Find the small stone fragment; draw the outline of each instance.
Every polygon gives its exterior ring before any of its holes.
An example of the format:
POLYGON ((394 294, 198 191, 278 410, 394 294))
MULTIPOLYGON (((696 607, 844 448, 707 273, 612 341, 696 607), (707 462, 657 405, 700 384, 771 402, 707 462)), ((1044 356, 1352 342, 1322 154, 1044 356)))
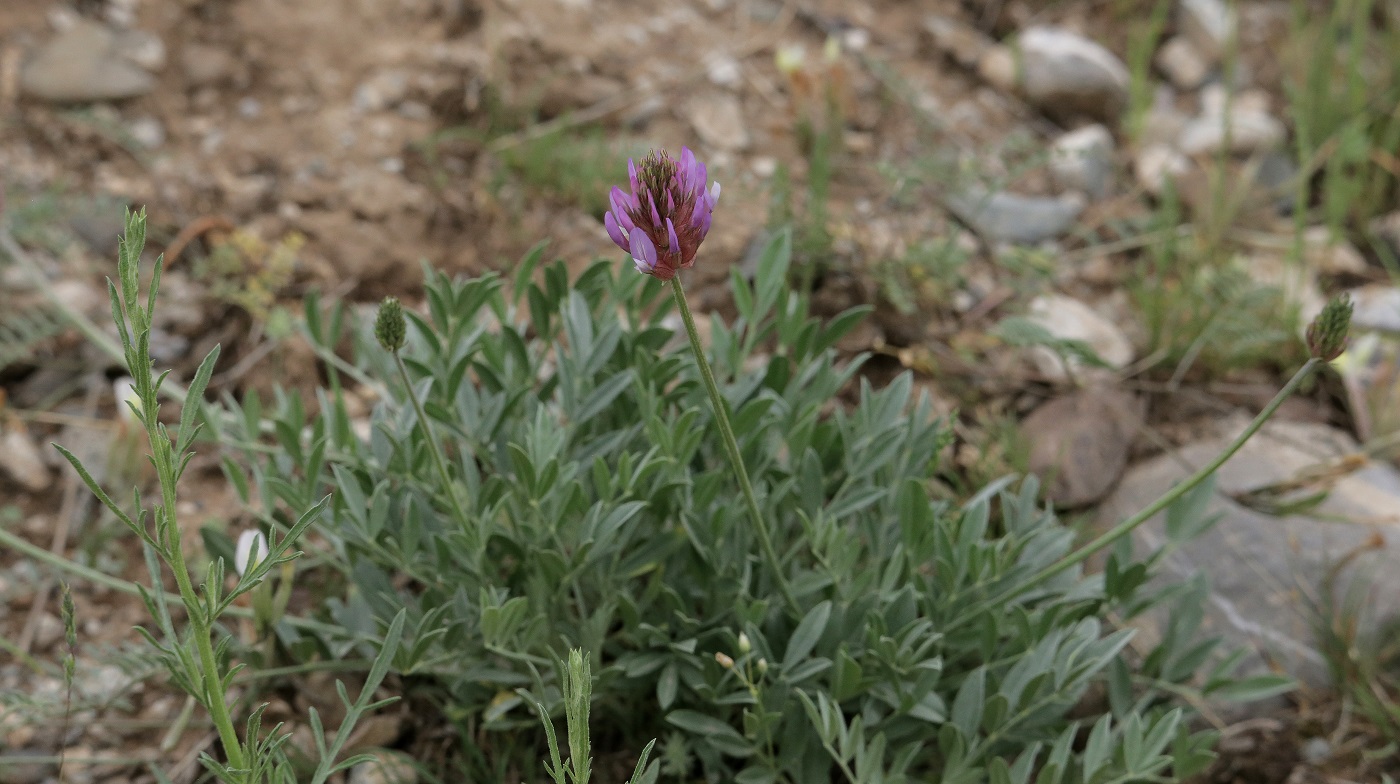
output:
POLYGON ((401 753, 384 750, 373 750, 367 753, 373 758, 352 767, 349 778, 349 784, 416 784, 419 778, 417 769, 410 758, 401 753))
POLYGON ((929 35, 934 48, 945 54, 963 68, 975 69, 985 54, 995 45, 995 41, 976 28, 952 17, 936 14, 930 14, 924 18, 924 27, 929 35))
POLYGON ((1158 51, 1154 59, 1157 68, 1163 72, 1175 87, 1184 90, 1192 90, 1203 84, 1210 72, 1210 64, 1185 36, 1173 36, 1158 51))
MULTIPOLYGON (((1120 369, 1128 365, 1134 358, 1134 350, 1131 343, 1120 328, 1081 301, 1059 294, 1044 294, 1031 301, 1027 318, 1043 327, 1057 340, 1083 341, 1100 359, 1113 368, 1120 369)), ((1062 383, 1070 381, 1072 377, 1082 375, 1081 364, 1075 357, 1063 358, 1047 346, 1036 346, 1031 351, 1031 358, 1039 372, 1049 380, 1062 383), (1066 367, 1066 359, 1071 367, 1066 367)))
POLYGON ((1049 165, 1052 174, 1059 186, 1084 191, 1097 200, 1106 194, 1111 179, 1114 150, 1114 141, 1111 132, 1102 124, 1093 124, 1063 134, 1052 144, 1049 165))
POLYGON ((1212 65, 1219 61, 1236 32, 1238 23, 1237 14, 1223 0, 1179 0, 1177 23, 1182 33, 1202 55, 1207 57, 1212 65))

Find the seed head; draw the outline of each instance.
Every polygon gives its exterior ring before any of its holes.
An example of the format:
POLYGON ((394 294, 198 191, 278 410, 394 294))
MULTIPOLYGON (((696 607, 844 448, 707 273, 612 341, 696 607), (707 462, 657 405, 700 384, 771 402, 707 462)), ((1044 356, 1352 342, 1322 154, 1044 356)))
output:
POLYGON ((663 151, 654 151, 639 164, 629 159, 628 165, 630 192, 614 186, 610 194, 610 208, 604 217, 604 225, 611 239, 622 249, 631 254, 637 270, 663 280, 671 280, 679 269, 692 267, 699 246, 709 231, 712 213, 721 192, 717 182, 706 188, 707 168, 684 146, 678 161, 663 151))
POLYGON ((1344 294, 1330 300, 1318 316, 1312 321, 1306 332, 1306 341, 1312 357, 1330 362, 1345 352, 1350 322, 1353 311, 1353 304, 1348 296, 1344 294))
POLYGON ((391 352, 397 352, 403 347, 406 337, 406 322, 402 307, 398 299, 394 297, 385 297, 378 310, 374 329, 377 340, 384 349, 391 352))

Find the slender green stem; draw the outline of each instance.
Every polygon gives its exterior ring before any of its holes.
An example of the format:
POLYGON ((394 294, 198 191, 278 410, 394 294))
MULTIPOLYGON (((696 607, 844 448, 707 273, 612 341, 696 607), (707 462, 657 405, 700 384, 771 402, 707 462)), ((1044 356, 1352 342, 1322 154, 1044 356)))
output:
POLYGON ((693 317, 686 300, 680 279, 677 275, 671 281, 674 299, 681 314, 702 377, 713 406, 718 424, 731 466, 737 476, 750 518, 758 535, 763 555, 768 561, 779 590, 786 602, 794 613, 800 615, 801 609, 793 594, 785 576, 781 562, 776 553, 767 522, 760 510, 729 419, 725 405, 706 357, 693 317))
POLYGON ((1192 490, 1211 475, 1239 451, 1248 440, 1270 419, 1285 400, 1291 396, 1323 361, 1313 358, 1308 360, 1242 432, 1211 461, 1173 487, 1144 509, 1103 533, 1078 549, 1044 568, 1025 581, 1019 583, 1003 593, 982 601, 975 609, 962 614, 960 618, 977 618, 980 611, 1003 604, 1083 562, 1093 555, 1114 544, 1192 490))
POLYGON ((398 372, 406 388, 406 393, 412 405, 428 446, 431 457, 436 467, 453 510, 464 529, 469 529, 469 518, 461 502, 447 466, 446 460, 436 439, 429 421, 420 401, 418 400, 414 386, 399 353, 392 352, 398 372))

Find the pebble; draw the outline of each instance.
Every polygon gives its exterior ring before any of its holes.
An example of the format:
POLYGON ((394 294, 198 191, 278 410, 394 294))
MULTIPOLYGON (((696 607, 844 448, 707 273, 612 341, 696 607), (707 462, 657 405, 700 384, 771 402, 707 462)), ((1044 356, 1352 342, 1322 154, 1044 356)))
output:
POLYGON ((1208 111, 1201 116, 1190 121, 1182 131, 1177 144, 1180 151, 1187 155, 1208 155, 1225 149, 1234 154, 1248 154, 1273 150, 1280 146, 1286 137, 1286 130, 1282 123, 1270 114, 1248 105, 1235 105, 1227 112, 1208 111))
POLYGON ((1219 61, 1236 33, 1238 21, 1236 13, 1222 0, 1179 0, 1177 24, 1183 35, 1213 64, 1219 61))
POLYGON ((1111 180, 1114 149, 1114 139, 1108 128, 1100 124, 1093 124, 1066 133, 1057 138, 1051 146, 1049 166, 1056 183, 1063 187, 1083 191, 1095 199, 1101 199, 1106 193, 1111 180))
POLYGON ((0 438, 0 474, 6 475, 30 493, 39 493, 49 488, 52 483, 52 476, 37 445, 22 423, 16 421, 6 428, 0 438))
POLYGON ((129 99, 149 93, 155 88, 155 81, 151 75, 118 53, 115 34, 109 28, 80 17, 73 25, 44 44, 20 72, 20 88, 26 95, 51 102, 66 103, 129 99))
POLYGON ((1032 245, 1058 236, 1068 231, 1085 208, 1086 200, 1081 194, 1073 193, 1057 196, 1029 196, 1000 192, 986 193, 970 190, 960 194, 950 194, 945 199, 948 209, 981 234, 993 239, 1020 244, 1032 245))
POLYGON ((1127 105, 1131 77, 1124 63, 1107 49, 1094 41, 1062 28, 1036 26, 1025 29, 1015 42, 1020 56, 1004 46, 993 47, 980 59, 979 70, 986 80, 1003 90, 1017 90, 1031 102, 1049 113, 1062 116, 1082 114, 1106 121, 1115 121, 1127 105))
POLYGON ((684 106, 683 111, 702 142, 709 147, 725 151, 735 151, 744 149, 749 145, 750 139, 740 103, 736 96, 728 93, 710 92, 694 95, 684 106))
POLYGON ((1174 36, 1166 41, 1158 51, 1154 59, 1156 66, 1170 81, 1177 88, 1184 90, 1194 90, 1204 83, 1210 72, 1211 65, 1189 40, 1183 36, 1174 36))
MULTIPOLYGON (((1119 327, 1079 300, 1066 296, 1052 293, 1038 296, 1031 303, 1026 317, 1043 327, 1056 339, 1083 341, 1101 360, 1117 370, 1125 367, 1134 359, 1134 350, 1130 341, 1119 327)), ((1036 346, 1031 349, 1031 358, 1040 374, 1052 382, 1065 383, 1085 374, 1080 361, 1073 357, 1063 358, 1048 347, 1036 346), (1066 359, 1071 367, 1065 366, 1066 359)))
POLYGON ((1075 391, 1041 405, 1023 422, 1021 431, 1030 443, 1029 469, 1045 482, 1046 496, 1058 506, 1070 508, 1088 505, 1104 497, 1126 470, 1131 445, 1142 422, 1142 404, 1133 394, 1110 387, 1093 387, 1075 391))
POLYGON ((738 86, 742 79, 742 71, 739 61, 731 55, 721 53, 717 53, 708 58, 706 62, 707 77, 711 83, 718 86, 732 88, 738 86))
POLYGON ((367 753, 373 758, 352 767, 347 784, 416 784, 419 778, 417 768, 408 756, 398 752, 382 750, 374 750, 367 753))
POLYGON ((1191 161, 1174 148, 1164 144, 1150 144, 1143 147, 1134 159, 1134 173, 1137 181, 1142 188, 1154 196, 1160 196, 1168 185, 1191 170, 1191 161))
POLYGON ((144 148, 148 150, 153 150, 162 146, 166 140, 166 131, 160 120, 152 116, 144 116, 131 120, 127 126, 127 131, 131 138, 144 148))
POLYGON ((1304 742, 1300 749, 1300 754, 1308 764, 1316 765, 1324 762, 1332 756, 1332 747, 1327 739, 1320 737, 1313 737, 1304 742))

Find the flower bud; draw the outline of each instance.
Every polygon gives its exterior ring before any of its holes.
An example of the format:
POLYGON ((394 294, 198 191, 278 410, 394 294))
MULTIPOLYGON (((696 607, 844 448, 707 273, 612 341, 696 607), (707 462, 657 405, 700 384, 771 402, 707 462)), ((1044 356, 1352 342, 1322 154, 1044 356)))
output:
POLYGON ((374 330, 376 338, 384 349, 391 352, 397 352, 403 347, 406 337, 406 321, 401 304, 396 297, 386 297, 379 307, 377 314, 374 330))
POLYGON ((1345 351, 1348 333, 1354 305, 1346 294, 1331 299, 1306 330, 1306 341, 1312 357, 1329 362, 1335 359, 1345 351))
POLYGON ((724 669, 732 669, 734 665, 734 660, 726 654, 721 652, 715 652, 715 659, 724 669))
POLYGON ((261 561, 268 557, 270 551, 267 539, 261 531, 254 529, 243 531, 238 540, 235 549, 234 568, 240 578, 261 561))
POLYGON ((769 664, 766 658, 760 657, 756 664, 756 670, 758 675, 761 676, 765 675, 769 668, 769 664))
POLYGON ((141 401, 136 391, 134 379, 128 376, 122 376, 112 381, 112 387, 117 406, 117 417, 119 422, 128 427, 136 427, 141 425, 140 419, 141 401))
POLYGON ((738 650, 741 655, 749 653, 752 649, 750 640, 744 632, 740 632, 737 639, 738 650))

